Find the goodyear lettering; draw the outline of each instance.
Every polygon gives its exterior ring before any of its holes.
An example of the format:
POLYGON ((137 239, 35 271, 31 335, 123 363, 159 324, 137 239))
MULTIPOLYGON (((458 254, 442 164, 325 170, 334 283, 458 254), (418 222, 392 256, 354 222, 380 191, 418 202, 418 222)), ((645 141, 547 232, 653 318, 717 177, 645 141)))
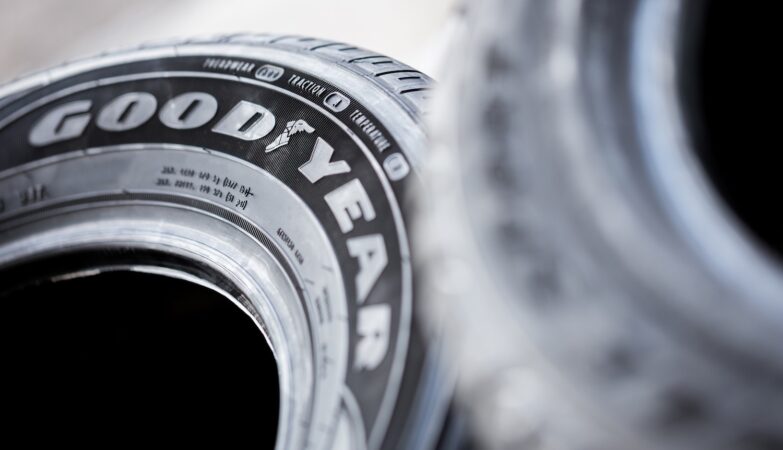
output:
MULTIPOLYGON (((324 195, 323 200, 331 212, 341 232, 348 237, 346 244, 349 255, 355 259, 358 269, 354 282, 358 311, 356 327, 359 338, 355 348, 354 370, 375 370, 381 363, 387 354, 392 322, 390 305, 382 303, 367 303, 367 299, 388 264, 386 245, 382 234, 355 235, 355 223, 361 221, 369 223, 376 219, 376 212, 371 200, 359 178, 352 178, 324 195)), ((33 126, 28 137, 31 147, 42 147, 80 137, 94 117, 96 127, 108 132, 119 132, 135 129, 145 124, 155 116, 157 101, 151 94, 139 92, 122 94, 97 109, 91 100, 77 100, 55 106, 44 114, 33 126)), ((198 128, 213 120, 218 110, 217 98, 205 92, 185 92, 167 101, 159 109, 157 117, 162 124, 172 129, 185 130, 198 128)), ((260 105, 241 99, 219 119, 210 131, 245 141, 255 141, 266 136, 273 130, 276 120, 272 112, 260 105)), ((318 136, 307 161, 299 167, 299 173, 313 185, 324 178, 352 173, 348 161, 334 159, 335 148, 318 136)), ((391 144, 378 127, 359 110, 355 110, 349 117, 372 141, 378 151, 385 151, 391 144)), ((235 196, 229 191, 238 189, 238 182, 229 178, 213 176, 214 187, 207 190, 201 185, 201 191, 233 202, 235 196)), ((400 155, 390 154, 383 166, 392 180, 403 178, 409 171, 406 161, 400 155)), ((327 91, 323 86, 297 75, 292 75, 287 83, 318 98, 327 91)), ((173 183, 167 178, 159 178, 156 184, 163 187, 197 190, 193 181, 177 180, 173 183)), ((207 61, 211 68, 234 70, 234 63, 230 60, 207 61)), ((196 177, 196 172, 192 170, 179 175, 189 178, 196 177)), ((174 168, 163 168, 163 175, 174 175, 174 168)), ((209 179, 210 173, 198 173, 200 179, 209 179)), ((246 196, 253 195, 248 188, 245 195, 244 186, 238 191, 246 196)), ((235 70, 253 69, 238 65, 235 70)), ((293 127, 297 122, 289 122, 293 127)), ((297 256, 300 263, 304 260, 297 256)))
POLYGON ((255 67, 255 63, 222 58, 207 58, 204 62, 203 67, 207 69, 213 69, 231 72, 248 73, 252 72, 255 67))
POLYGON ((360 126, 361 130, 370 138, 373 144, 380 153, 392 146, 386 137, 371 120, 358 110, 356 110, 350 114, 350 118, 353 122, 360 126))
POLYGON ((316 97, 320 97, 326 92, 326 88, 319 84, 313 81, 295 74, 288 79, 288 84, 295 87, 300 90, 312 95, 316 97))

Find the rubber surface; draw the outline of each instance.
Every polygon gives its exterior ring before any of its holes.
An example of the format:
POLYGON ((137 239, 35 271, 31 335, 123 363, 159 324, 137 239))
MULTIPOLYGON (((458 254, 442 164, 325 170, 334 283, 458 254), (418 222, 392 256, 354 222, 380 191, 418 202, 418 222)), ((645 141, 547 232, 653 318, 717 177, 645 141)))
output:
MULTIPOLYGON (((314 411, 310 420, 287 424, 307 438, 291 438, 296 447, 413 448, 431 442, 442 412, 442 401, 421 402, 418 397, 433 388, 433 368, 422 336, 414 328, 411 273, 405 221, 399 204, 428 144, 420 123, 432 82, 427 76, 388 57, 341 43, 293 36, 236 35, 147 45, 136 49, 115 51, 21 78, 0 88, 0 221, 2 228, 0 267, 9 269, 22 260, 46 257, 18 243, 74 222, 86 226, 116 217, 161 221, 161 229, 187 223, 191 211, 215 223, 210 246, 220 249, 220 228, 249 237, 274 260, 298 296, 312 334, 314 411), (319 396, 340 398, 335 411, 319 396)), ((100 228, 120 242, 125 231, 100 228)), ((191 234, 207 231, 193 222, 191 234)), ((245 257, 252 262, 255 250, 247 248, 245 257)))
POLYGON ((783 367, 781 266, 743 228, 715 194, 692 156, 690 129, 683 128, 677 95, 681 33, 695 33, 682 2, 549 1, 541 2, 490 1, 471 8, 474 15, 451 59, 453 78, 445 83, 433 110, 435 147, 427 178, 434 189, 420 206, 416 240, 432 322, 443 326, 460 379, 457 393, 483 448, 590 449, 783 449, 783 367))

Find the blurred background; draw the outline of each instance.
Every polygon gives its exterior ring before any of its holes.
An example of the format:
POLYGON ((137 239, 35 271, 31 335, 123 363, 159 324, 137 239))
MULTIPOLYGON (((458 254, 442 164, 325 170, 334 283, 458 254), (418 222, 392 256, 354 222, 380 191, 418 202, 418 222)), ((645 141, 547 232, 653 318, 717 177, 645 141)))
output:
POLYGON ((437 66, 456 0, 222 0, 218 2, 210 0, 103 0, 99 1, 87 0, 0 0, 0 82, 71 59, 98 53, 113 48, 132 46, 139 43, 189 36, 244 32, 263 32, 306 35, 346 42, 391 56, 425 72, 432 73, 437 66))

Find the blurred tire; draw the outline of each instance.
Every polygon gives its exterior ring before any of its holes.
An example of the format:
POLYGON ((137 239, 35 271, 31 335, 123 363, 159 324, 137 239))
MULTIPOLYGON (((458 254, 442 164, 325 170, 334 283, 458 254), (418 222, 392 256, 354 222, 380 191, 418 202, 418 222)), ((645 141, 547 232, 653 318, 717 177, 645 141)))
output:
MULTIPOLYGON (((536 449, 780 449, 783 443, 783 278, 775 248, 776 233, 766 234, 724 195, 722 181, 707 170, 703 124, 693 100, 699 38, 707 13, 706 4, 671 1, 493 1, 475 5, 464 38, 455 45, 446 81, 433 111, 435 148, 425 177, 432 188, 419 201, 415 239, 424 281, 420 286, 432 324, 443 328, 459 378, 457 397, 481 448, 536 449)), ((745 127, 741 114, 723 125, 754 144, 764 140, 763 129, 745 127)), ((750 89, 756 73, 737 65, 732 73, 745 72, 747 84, 733 82, 712 103, 750 89)), ((750 41, 741 51, 756 52, 750 44, 766 49, 761 41, 750 41)), ((734 160, 742 160, 743 148, 732 148, 734 160)), ((775 168, 756 163, 756 170, 775 172, 775 168)), ((775 190, 757 190, 756 201, 775 190)), ((754 183, 753 175, 735 182, 754 183)), ((767 207, 766 220, 777 223, 767 207)))

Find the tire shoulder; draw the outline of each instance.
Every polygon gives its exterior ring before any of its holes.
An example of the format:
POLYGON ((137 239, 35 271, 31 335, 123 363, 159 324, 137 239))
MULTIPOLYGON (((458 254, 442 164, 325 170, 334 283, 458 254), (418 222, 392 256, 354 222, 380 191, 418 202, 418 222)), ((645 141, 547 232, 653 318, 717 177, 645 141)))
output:
MULTIPOLYGON (((390 57, 342 42, 295 35, 255 34, 230 34, 225 35, 185 38, 145 43, 129 47, 110 50, 86 57, 73 59, 43 70, 28 72, 0 84, 0 91, 22 80, 38 76, 46 80, 50 80, 49 73, 72 64, 145 50, 168 47, 179 47, 193 45, 231 44, 273 48, 309 55, 327 62, 333 63, 366 79, 399 103, 412 117, 417 118, 426 114, 429 92, 434 86, 434 81, 426 74, 390 57)), ((4 99, 0 93, 0 105, 4 104, 4 99)))

